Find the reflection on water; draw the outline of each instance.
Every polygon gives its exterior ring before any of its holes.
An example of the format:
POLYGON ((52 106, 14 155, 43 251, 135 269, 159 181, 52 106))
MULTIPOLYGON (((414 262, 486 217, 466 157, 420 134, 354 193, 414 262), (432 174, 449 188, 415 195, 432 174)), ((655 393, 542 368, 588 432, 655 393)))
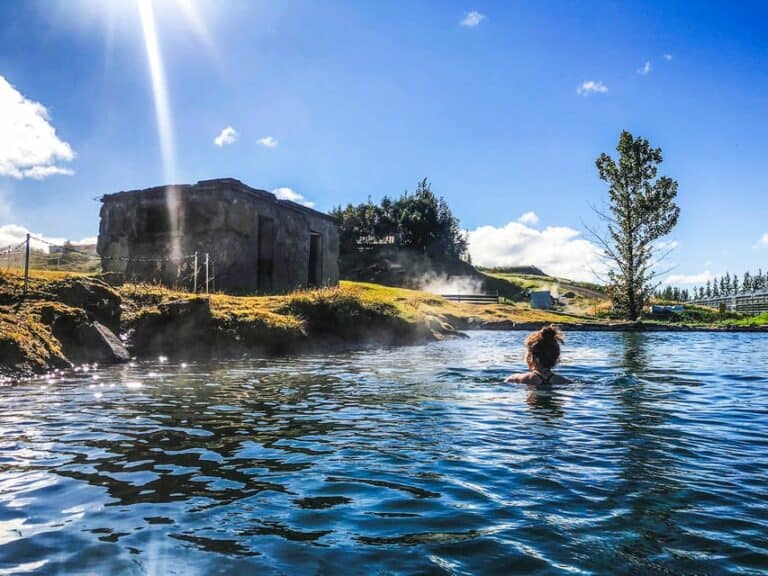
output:
MULTIPOLYGON (((625 332, 620 334, 624 362, 623 363, 624 368, 631 374, 642 375, 649 364, 648 351, 647 343, 648 339, 647 334, 631 332, 625 332)), ((654 353, 666 355, 674 353, 674 349, 670 350, 665 350, 662 348, 657 348, 654 353)))
POLYGON ((526 401, 541 416, 545 418, 554 418, 563 416, 563 409, 564 399, 561 393, 555 388, 547 386, 548 387, 531 387, 527 390, 526 401))
POLYGON ((764 573, 768 566, 768 348, 760 335, 684 334, 569 334, 561 370, 578 382, 558 388, 536 389, 500 384, 507 372, 523 368, 522 333, 473 333, 471 339, 412 348, 388 349, 323 356, 183 365, 161 361, 80 373, 3 389, 0 412, 0 573, 153 573, 157 574, 262 573, 560 573, 764 573))

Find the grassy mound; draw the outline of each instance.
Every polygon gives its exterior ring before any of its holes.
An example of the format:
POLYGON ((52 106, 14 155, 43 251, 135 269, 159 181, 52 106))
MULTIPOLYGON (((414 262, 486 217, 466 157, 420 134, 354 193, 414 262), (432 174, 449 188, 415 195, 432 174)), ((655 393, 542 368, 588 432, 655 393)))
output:
POLYGON ((0 377, 4 377, 22 374, 39 373, 55 368, 69 366, 69 362, 63 354, 60 344, 43 318, 50 311, 44 306, 38 305, 33 307, 16 310, 0 307, 0 377))
POLYGON ((202 349, 221 355, 250 351, 277 352, 364 343, 403 344, 421 342, 454 333, 453 327, 436 312, 445 302, 442 298, 415 291, 357 283, 345 283, 338 287, 304 291, 282 296, 243 297, 218 294, 199 296, 152 286, 128 285, 120 289, 124 302, 124 326, 132 332, 132 343, 138 352, 200 354, 202 349))

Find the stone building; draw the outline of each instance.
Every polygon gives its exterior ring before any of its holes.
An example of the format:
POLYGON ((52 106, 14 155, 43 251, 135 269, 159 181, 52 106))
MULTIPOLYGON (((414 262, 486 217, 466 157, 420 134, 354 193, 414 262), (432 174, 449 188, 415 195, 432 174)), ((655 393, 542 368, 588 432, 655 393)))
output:
POLYGON ((268 294, 286 292, 299 288, 336 285, 339 279, 338 260, 339 247, 337 222, 333 217, 287 200, 280 200, 268 192, 252 188, 235 179, 204 180, 192 185, 161 186, 142 190, 126 191, 103 196, 97 249, 105 272, 119 272, 128 280, 154 282, 190 288, 196 277, 198 289, 205 286, 205 253, 209 259, 210 288, 227 292, 268 294), (196 252, 198 265, 196 273, 193 265, 196 252))

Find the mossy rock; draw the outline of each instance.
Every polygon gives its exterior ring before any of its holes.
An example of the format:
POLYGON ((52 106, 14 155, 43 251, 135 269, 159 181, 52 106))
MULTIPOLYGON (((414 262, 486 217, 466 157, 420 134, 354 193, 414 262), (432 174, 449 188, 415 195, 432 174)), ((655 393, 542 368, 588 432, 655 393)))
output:
POLYGON ((145 309, 138 313, 129 324, 132 344, 135 350, 141 353, 176 354, 182 352, 194 353, 202 348, 210 346, 214 323, 208 298, 189 298, 176 300, 145 309))
POLYGON ((53 335, 49 327, 40 321, 39 317, 35 314, 25 310, 13 311, 6 309, 0 309, 0 374, 7 376, 16 376, 34 373, 43 373, 53 369, 67 367, 71 365, 65 356, 59 343, 53 335))
POLYGON ((291 297, 280 311, 297 316, 303 320, 310 338, 330 338, 343 341, 372 341, 392 343, 400 343, 413 342, 424 338, 429 329, 425 324, 408 322, 400 314, 396 306, 386 302, 365 301, 348 292, 332 289, 297 294, 291 297))
POLYGON ((121 295, 105 282, 94 278, 84 277, 82 278, 69 278, 53 282, 46 287, 47 291, 53 293, 57 301, 72 307, 84 310, 88 315, 89 319, 100 322, 115 332, 120 330, 121 308, 121 295))

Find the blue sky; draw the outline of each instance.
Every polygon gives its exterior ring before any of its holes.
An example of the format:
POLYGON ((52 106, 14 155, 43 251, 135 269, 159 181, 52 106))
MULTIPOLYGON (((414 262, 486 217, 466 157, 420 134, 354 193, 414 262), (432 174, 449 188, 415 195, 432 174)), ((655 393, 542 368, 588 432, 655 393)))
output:
MULTIPOLYGON (((593 165, 601 151, 612 153, 623 128, 664 148, 663 172, 679 180, 680 224, 668 239, 677 243, 669 262, 674 280, 768 267, 768 36, 766 3, 612 2, 312 2, 188 1, 194 17, 189 18, 181 0, 158 0, 152 3, 167 85, 177 182, 230 176, 262 189, 289 189, 324 210, 345 203, 398 194, 426 175, 471 234, 475 262, 537 264, 552 272, 583 277, 594 262, 594 249, 584 238, 584 226, 597 224, 590 206, 604 201, 607 192, 593 165), (234 141, 217 146, 213 141, 228 126, 237 132, 234 141)), ((56 130, 34 140, 41 158, 37 170, 25 164, 16 139, 0 133, 0 224, 20 226, 51 237, 79 239, 97 234, 100 194, 161 184, 166 181, 138 0, 73 0, 69 2, 0 2, 0 72, 6 91, 0 123, 19 117, 12 108, 23 97, 27 114, 39 103, 47 109, 47 124, 56 130)))

